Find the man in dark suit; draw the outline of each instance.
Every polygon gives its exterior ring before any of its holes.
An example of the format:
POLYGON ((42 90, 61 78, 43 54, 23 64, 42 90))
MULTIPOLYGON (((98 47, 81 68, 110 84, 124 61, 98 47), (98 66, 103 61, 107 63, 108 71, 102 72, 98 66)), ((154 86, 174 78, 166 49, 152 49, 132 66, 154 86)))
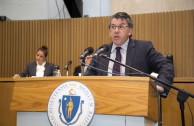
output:
MULTIPOLYGON (((147 41, 138 40, 134 40, 132 39, 133 25, 131 18, 127 13, 123 12, 118 12, 111 17, 109 26, 109 30, 110 38, 111 36, 113 42, 109 44, 108 43, 109 51, 104 53, 106 55, 112 59, 118 60, 120 62, 127 65, 146 73, 149 74, 152 72, 158 73, 159 74, 158 79, 159 79, 169 84, 172 84, 173 79, 174 75, 174 69, 172 63, 168 60, 160 53, 155 50, 151 42, 147 41)), ((85 74, 87 76, 92 75, 105 76, 124 75, 122 76, 133 75, 141 75, 137 73, 133 74, 135 72, 122 66, 115 66, 119 64, 117 64, 101 57, 96 57, 91 61, 90 65, 101 70, 97 70, 89 66, 85 74), (106 71, 108 72, 106 72, 100 71, 102 70, 106 71)), ((156 81, 157 89, 162 92, 164 91, 167 94, 169 90, 168 88, 157 82, 156 81)))
POLYGON ((79 65, 74 68, 74 72, 73 75, 75 76, 79 76, 81 73, 81 65, 79 65))
POLYGON ((91 61, 92 57, 92 55, 87 56, 84 60, 85 66, 84 64, 82 65, 77 66, 75 67, 73 75, 76 76, 81 76, 87 69, 87 65, 89 65, 91 61))

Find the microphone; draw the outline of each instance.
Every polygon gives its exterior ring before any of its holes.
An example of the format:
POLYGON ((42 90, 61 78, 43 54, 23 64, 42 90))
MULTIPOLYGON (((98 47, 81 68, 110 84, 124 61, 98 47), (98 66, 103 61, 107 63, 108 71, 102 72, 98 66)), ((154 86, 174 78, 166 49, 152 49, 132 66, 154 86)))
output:
POLYGON ((95 57, 100 56, 98 55, 104 52, 107 52, 109 50, 109 46, 107 45, 102 45, 96 52, 92 57, 95 57))
POLYGON ((67 64, 64 68, 64 70, 68 70, 68 68, 72 63, 72 61, 70 59, 67 63, 67 64))
POLYGON ((87 47, 79 58, 83 60, 85 59, 85 57, 93 53, 94 51, 95 50, 91 47, 88 47, 88 49, 87 47))

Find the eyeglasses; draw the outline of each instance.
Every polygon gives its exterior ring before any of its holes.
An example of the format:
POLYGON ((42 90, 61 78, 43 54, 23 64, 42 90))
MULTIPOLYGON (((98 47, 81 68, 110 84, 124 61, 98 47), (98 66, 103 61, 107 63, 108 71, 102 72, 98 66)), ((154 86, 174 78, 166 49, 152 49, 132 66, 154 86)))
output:
POLYGON ((110 28, 112 30, 114 30, 118 27, 119 30, 123 30, 127 27, 130 27, 126 25, 118 25, 120 26, 111 25, 110 28))

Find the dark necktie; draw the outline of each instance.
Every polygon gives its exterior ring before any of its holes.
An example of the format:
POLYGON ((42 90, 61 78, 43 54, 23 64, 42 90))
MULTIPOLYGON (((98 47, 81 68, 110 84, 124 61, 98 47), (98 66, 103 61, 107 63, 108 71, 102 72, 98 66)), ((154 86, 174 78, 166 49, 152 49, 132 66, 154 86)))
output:
MULTIPOLYGON (((113 73, 119 74, 117 75, 113 74, 112 76, 118 76, 120 73, 120 64, 116 63, 114 63, 113 68, 113 73)), ((116 47, 116 56, 115 60, 119 62, 121 62, 121 55, 120 51, 121 47, 116 47)))

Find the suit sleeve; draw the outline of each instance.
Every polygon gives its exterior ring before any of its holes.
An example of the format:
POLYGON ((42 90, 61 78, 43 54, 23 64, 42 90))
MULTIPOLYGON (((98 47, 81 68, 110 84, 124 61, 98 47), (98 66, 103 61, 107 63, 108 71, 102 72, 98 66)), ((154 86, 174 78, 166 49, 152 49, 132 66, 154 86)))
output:
POLYGON ((24 70, 19 74, 21 78, 22 77, 27 77, 25 76, 29 75, 29 63, 24 70))
MULTIPOLYGON (((150 41, 149 45, 148 43, 147 52, 148 62, 154 73, 155 72, 159 74, 158 76, 158 80, 159 79, 166 83, 167 84, 171 85, 173 83, 174 73, 174 68, 172 62, 171 62, 167 59, 160 53, 156 51, 153 47, 153 46, 150 41)), ((164 87, 164 92, 166 93, 166 97, 170 89, 169 87, 164 85, 164 84, 157 82, 156 81, 156 85, 159 85, 164 87)))
POLYGON ((81 65, 75 67, 73 75, 75 76, 79 76, 79 73, 81 73, 81 65))
POLYGON ((94 60, 91 60, 90 65, 89 65, 90 67, 87 67, 87 69, 86 72, 84 73, 84 76, 95 76, 98 75, 98 71, 95 69, 94 68, 97 68, 96 64, 97 65, 96 62, 94 60), (93 67, 95 67, 93 68, 93 67), (92 67, 91 66, 92 66, 92 67))

